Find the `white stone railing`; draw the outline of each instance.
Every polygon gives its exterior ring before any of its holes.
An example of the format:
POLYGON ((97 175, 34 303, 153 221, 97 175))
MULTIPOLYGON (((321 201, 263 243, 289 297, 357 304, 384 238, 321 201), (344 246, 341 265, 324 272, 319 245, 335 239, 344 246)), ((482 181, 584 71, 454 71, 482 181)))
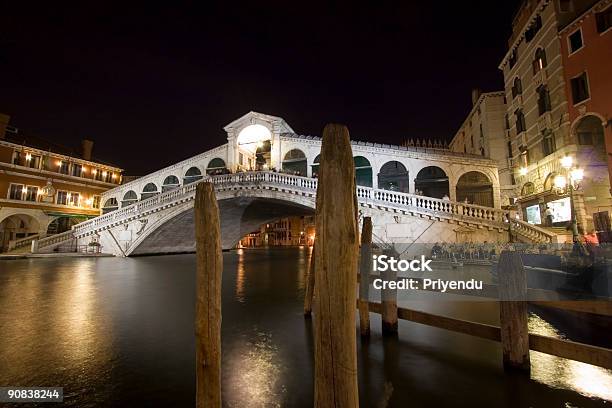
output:
MULTIPOLYGON (((218 191, 257 187, 262 188, 280 188, 302 194, 306 192, 315 197, 318 179, 273 172, 246 172, 206 177, 199 181, 168 191, 81 223, 72 228, 72 236, 80 237, 115 224, 120 224, 138 217, 144 213, 154 211, 166 206, 170 206, 193 200, 197 184, 202 181, 210 180, 218 191)), ((357 191, 358 201, 362 204, 386 208, 398 209, 402 211, 421 213, 508 229, 509 215, 504 210, 405 193, 358 186, 357 191)), ((537 242, 551 242, 553 234, 545 230, 519 220, 512 220, 514 231, 537 242)))
POLYGON ((41 239, 37 241, 36 246, 39 250, 40 249, 64 242, 74 238, 74 234, 72 230, 70 230, 62 233, 51 235, 41 239))
POLYGON ((7 252, 8 251, 10 251, 14 250, 28 246, 31 246, 31 242, 35 240, 37 240, 45 236, 42 234, 34 234, 32 235, 18 239, 9 241, 8 248, 7 252))

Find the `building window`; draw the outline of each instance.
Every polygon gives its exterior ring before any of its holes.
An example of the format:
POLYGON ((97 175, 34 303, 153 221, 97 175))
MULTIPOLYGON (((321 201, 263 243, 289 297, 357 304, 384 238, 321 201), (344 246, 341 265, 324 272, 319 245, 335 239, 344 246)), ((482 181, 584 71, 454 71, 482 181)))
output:
POLYGON ((514 80, 512 88, 512 94, 513 98, 516 98, 517 96, 522 94, 522 83, 520 78, 518 77, 514 80))
POLYGON ((586 72, 583 73, 576 77, 571 79, 571 83, 572 95, 573 104, 575 105, 588 99, 589 97, 588 80, 586 72))
POLYGON ((97 209, 101 208, 100 207, 101 196, 95 195, 93 197, 92 208, 97 209))
POLYGON ((545 157, 553 153, 556 149, 555 144, 554 135, 552 131, 548 129, 543 130, 542 146, 543 156, 545 157))
POLYGON ((505 129, 508 130, 510 129, 509 118, 507 113, 506 113, 504 118, 505 122, 505 129))
POLYGON ((25 196, 25 200, 28 201, 35 202, 37 201, 38 191, 38 187, 34 186, 28 186, 26 187, 25 196))
POLYGON ((565 13, 573 11, 573 7, 572 0, 559 0, 559 8, 560 12, 565 13))
POLYGON ((66 161, 59 161, 58 168, 59 166, 59 172, 62 174, 66 174, 66 176, 69 172, 69 163, 66 161))
POLYGON ((18 184, 11 184, 9 190, 9 199, 14 200, 21 200, 23 195, 24 189, 24 185, 18 184))
POLYGON ((568 36, 569 48, 569 54, 575 53, 583 47, 583 41, 581 29, 578 29, 578 30, 568 36))
POLYGON ((76 177, 80 177, 82 174, 82 165, 78 164, 72 164, 71 175, 76 177))
POLYGON ((104 182, 110 183, 112 179, 113 173, 109 171, 103 171, 102 174, 102 176, 104 180, 104 182))
POLYGON ((512 145, 511 141, 507 141, 507 156, 508 158, 512 158, 513 157, 512 152, 512 145))
POLYGON ((14 151, 13 153, 12 160, 12 164, 15 165, 21 165, 21 152, 17 151, 14 151))
POLYGON ((57 194, 56 204, 67 205, 68 201, 68 192, 64 191, 59 191, 58 189, 57 194))
POLYGON ((538 106, 539 114, 541 115, 551 110, 550 96, 547 87, 541 84, 536 91, 538 95, 538 106))
POLYGON ((511 69, 516 65, 518 58, 518 54, 516 48, 512 53, 509 59, 509 68, 511 69))
POLYGON ((526 128, 525 117, 521 109, 519 109, 515 111, 517 134, 526 131, 526 128))
POLYGON ((98 169, 93 169, 92 172, 95 180, 100 181, 102 181, 102 172, 98 169))
POLYGON ((539 72, 544 68, 547 66, 546 55, 545 50, 539 47, 535 54, 535 58, 533 62, 533 73, 535 74, 539 72))
POLYGON ((28 153, 25 157, 26 161, 26 166, 30 168, 38 169, 40 166, 41 158, 40 156, 32 155, 28 153))
POLYGON ((597 29, 598 33, 602 33, 608 30, 612 25, 612 7, 608 7, 607 9, 599 13, 596 13, 596 17, 597 29))
POLYGON ((542 20, 540 15, 538 15, 533 23, 526 32, 525 35, 525 39, 527 43, 531 41, 535 36, 542 26, 542 20))
POLYGON ((79 206, 79 203, 80 197, 79 193, 76 193, 72 192, 74 193, 69 193, 67 199, 68 197, 68 204, 72 206, 79 206))

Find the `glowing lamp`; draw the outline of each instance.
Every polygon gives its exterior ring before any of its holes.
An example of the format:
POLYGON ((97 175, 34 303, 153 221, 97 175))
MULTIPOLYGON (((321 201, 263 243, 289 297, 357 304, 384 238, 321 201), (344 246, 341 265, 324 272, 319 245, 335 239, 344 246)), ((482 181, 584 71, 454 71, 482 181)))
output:
POLYGON ((107 173, 107 171, 103 171, 102 174, 103 177, 106 177, 107 173))
POLYGON ((26 161, 30 161, 32 159, 32 155, 29 153, 27 153, 25 157, 26 161))
POLYGON ((59 160, 56 162, 57 166, 61 166, 62 162, 59 160))
POLYGON ((561 162, 561 166, 566 169, 568 169, 572 167, 573 163, 573 158, 570 156, 565 156, 560 160, 561 162))
POLYGON ((583 179, 584 175, 584 170, 580 168, 576 168, 571 171, 570 176, 573 181, 575 181, 579 182, 583 179))
POLYGON ((112 176, 112 177, 114 180, 117 176, 117 174, 113 173, 112 176))
POLYGON ((566 187, 567 181, 565 177, 561 175, 557 175, 554 179, 554 183, 555 187, 559 189, 563 189, 566 187))
POLYGON ((97 170, 95 169, 93 169, 92 172, 93 175, 97 174, 97 170))
POLYGON ((522 176, 525 176, 526 175, 528 171, 526 167, 521 167, 519 170, 519 174, 522 176))

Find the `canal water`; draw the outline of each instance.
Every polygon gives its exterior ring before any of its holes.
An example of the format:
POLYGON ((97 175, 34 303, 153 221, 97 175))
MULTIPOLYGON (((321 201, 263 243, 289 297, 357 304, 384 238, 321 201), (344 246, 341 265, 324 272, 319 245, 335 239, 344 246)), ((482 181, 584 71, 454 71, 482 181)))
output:
MULTIPOLYGON (((194 406, 195 386, 194 343, 195 261, 194 254, 132 258, 49 258, 0 262, 0 386, 64 386, 65 405, 79 407, 116 406, 194 406)), ((501 351, 498 343, 407 322, 400 322, 398 339, 381 339, 379 316, 372 315, 372 338, 367 342, 358 341, 358 356, 360 399, 362 407, 374 407, 387 397, 390 407, 608 407, 612 402, 612 373, 601 368, 532 352, 532 376, 506 374, 501 367, 501 351)), ((312 322, 302 316, 304 284, 310 253, 308 248, 243 250, 224 253, 222 354, 224 406, 232 407, 311 407, 313 402, 313 357, 312 322)), ((418 301, 422 309, 495 324, 498 312, 495 303, 418 301)), ((565 335, 547 316, 531 315, 530 329, 548 335, 565 335)))

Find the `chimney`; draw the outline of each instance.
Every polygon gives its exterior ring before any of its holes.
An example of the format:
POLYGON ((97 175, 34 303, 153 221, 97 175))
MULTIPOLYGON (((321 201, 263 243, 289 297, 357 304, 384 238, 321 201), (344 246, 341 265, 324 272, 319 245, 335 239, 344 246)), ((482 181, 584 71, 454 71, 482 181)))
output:
POLYGON ((472 105, 475 106, 481 94, 481 89, 479 88, 473 88, 472 91, 472 105))
POLYGON ((82 159, 90 161, 92 158, 92 153, 94 142, 90 140, 86 139, 82 139, 82 159))
POLYGON ((0 113, 0 140, 5 138, 6 128, 10 120, 10 116, 2 113, 0 113))

